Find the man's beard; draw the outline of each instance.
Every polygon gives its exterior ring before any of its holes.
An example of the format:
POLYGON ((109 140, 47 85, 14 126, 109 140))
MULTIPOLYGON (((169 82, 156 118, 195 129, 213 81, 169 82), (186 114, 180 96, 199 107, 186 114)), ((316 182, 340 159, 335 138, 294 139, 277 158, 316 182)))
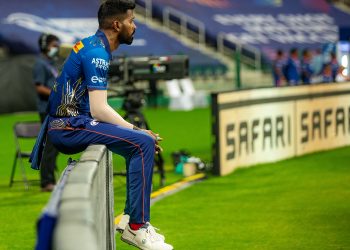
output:
POLYGON ((134 31, 131 36, 127 36, 129 35, 125 32, 122 32, 119 37, 120 44, 124 44, 131 45, 133 41, 135 31, 134 31))

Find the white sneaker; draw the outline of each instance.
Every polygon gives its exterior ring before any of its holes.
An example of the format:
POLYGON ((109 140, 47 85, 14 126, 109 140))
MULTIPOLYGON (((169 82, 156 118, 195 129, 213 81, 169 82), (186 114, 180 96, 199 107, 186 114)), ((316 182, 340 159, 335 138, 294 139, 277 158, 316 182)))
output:
POLYGON ((152 234, 156 235, 157 237, 163 241, 165 241, 165 236, 163 236, 163 235, 156 232, 156 230, 159 231, 159 229, 155 227, 153 227, 149 222, 145 223, 148 224, 148 229, 152 231, 152 234))
MULTIPOLYGON (((127 214, 123 214, 120 220, 120 221, 116 227, 116 229, 119 233, 123 233, 123 232, 128 224, 130 219, 130 216, 127 214)), ((152 234, 154 234, 162 240, 165 241, 165 237, 162 235, 156 232, 156 230, 159 231, 159 229, 154 227, 148 222, 147 224, 150 226, 149 229, 150 230, 152 230, 152 234)))
POLYGON ((172 246, 166 243, 158 236, 154 233, 155 231, 153 227, 149 224, 144 224, 146 225, 142 227, 138 230, 132 230, 129 225, 127 225, 121 237, 121 240, 142 250, 173 250, 172 246))
POLYGON ((123 233, 123 232, 128 224, 130 219, 130 216, 127 214, 123 214, 120 220, 120 221, 116 227, 116 229, 118 232, 123 233))

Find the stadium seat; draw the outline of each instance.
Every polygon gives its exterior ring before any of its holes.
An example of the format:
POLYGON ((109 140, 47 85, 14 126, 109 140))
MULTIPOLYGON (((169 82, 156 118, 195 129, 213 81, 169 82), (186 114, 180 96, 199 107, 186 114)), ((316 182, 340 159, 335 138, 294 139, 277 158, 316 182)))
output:
POLYGON ((192 80, 189 78, 183 78, 185 79, 180 79, 179 81, 181 88, 185 94, 190 96, 193 101, 194 108, 195 107, 207 107, 208 105, 207 96, 205 92, 206 91, 199 91, 194 88, 192 80))
POLYGON ((194 106, 193 103, 192 96, 182 90, 181 89, 179 82, 179 80, 175 79, 167 81, 166 82, 167 90, 170 98, 169 105, 169 109, 172 110, 192 110, 194 106))
POLYGON ((37 137, 39 133, 40 129, 41 123, 36 121, 31 121, 29 122, 19 122, 14 125, 14 134, 16 150, 11 174, 9 186, 11 187, 13 185, 15 172, 16 172, 17 161, 19 158, 20 169, 21 167, 22 176, 25 187, 25 189, 29 189, 29 182, 26 176, 25 168, 23 163, 23 159, 25 158, 29 158, 31 153, 32 152, 22 151, 21 146, 20 139, 33 139, 37 137))

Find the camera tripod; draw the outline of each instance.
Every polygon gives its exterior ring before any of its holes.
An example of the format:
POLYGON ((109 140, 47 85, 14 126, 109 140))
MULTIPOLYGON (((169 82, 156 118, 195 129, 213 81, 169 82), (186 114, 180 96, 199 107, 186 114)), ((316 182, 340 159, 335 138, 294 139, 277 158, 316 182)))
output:
MULTIPOLYGON (((126 112, 123 118, 128 121, 132 124, 142 129, 150 130, 150 128, 148 123, 146 119, 141 110, 145 102, 144 97, 144 90, 128 90, 126 93, 126 97, 123 103, 122 107, 126 112)), ((159 153, 155 155, 154 164, 157 168, 157 171, 160 175, 160 186, 164 186, 165 182, 164 160, 160 151, 159 153)), ((119 173, 114 173, 117 175, 119 173)))

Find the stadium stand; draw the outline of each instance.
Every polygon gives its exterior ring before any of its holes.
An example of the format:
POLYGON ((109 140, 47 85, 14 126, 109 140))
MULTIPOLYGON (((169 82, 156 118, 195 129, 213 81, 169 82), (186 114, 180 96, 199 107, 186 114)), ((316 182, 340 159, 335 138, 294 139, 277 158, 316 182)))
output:
MULTIPOLYGON (((37 42, 40 32, 48 32, 57 35, 63 43, 71 45, 84 37, 94 34, 97 29, 97 23, 96 14, 98 7, 99 1, 95 0, 84 1, 80 0, 72 1, 50 1, 40 0, 33 3, 24 4, 19 0, 15 0, 0 9, 0 16, 1 20, 0 27, 0 43, 7 47, 11 54, 32 54, 37 52, 37 42), (84 9, 79 7, 84 4, 84 9)), ((190 47, 176 39, 146 24, 142 24, 140 21, 136 23, 138 27, 133 46, 121 46, 114 55, 118 55, 137 56, 187 54, 190 58, 190 70, 195 73, 204 74, 211 70, 214 72, 208 72, 214 75, 216 70, 220 73, 227 71, 226 66, 216 58, 206 54, 195 48, 190 47)))
POLYGON ((207 74, 208 70, 212 74, 216 74, 215 71, 224 72, 227 70, 226 66, 222 63, 216 59, 208 55, 206 55, 200 51, 193 48, 189 47, 165 33, 163 33, 148 26, 139 22, 136 22, 137 28, 136 43, 130 47, 128 46, 122 46, 113 54, 117 56, 123 55, 128 57, 135 56, 154 56, 171 55, 184 54, 189 56, 190 60, 190 70, 192 74, 207 74))
MULTIPOLYGON (((241 86, 236 79, 241 79, 243 87, 253 87, 272 86, 270 68, 277 48, 286 51, 295 46, 301 50, 305 48, 313 50, 324 44, 337 41, 339 34, 338 30, 348 25, 350 14, 324 0, 273 1, 269 0, 248 0, 244 1, 234 0, 220 0, 216 1, 202 0, 135 0, 138 4, 137 12, 138 28, 133 47, 121 46, 116 55, 134 56, 187 54, 190 58, 190 76, 193 80, 195 89, 210 91, 215 90, 230 90, 241 86), (241 54, 240 59, 234 60, 236 52, 241 54), (237 71, 235 67, 241 61, 243 65, 237 71), (142 7, 145 19, 140 15, 142 7), (192 38, 192 43, 186 42, 192 38), (241 77, 237 74, 240 69, 241 77)), ((44 31, 56 34, 69 49, 73 43, 83 37, 93 34, 97 28, 96 11, 100 1, 95 0, 57 1, 50 1, 40 0, 26 4, 19 0, 13 0, 0 9, 0 44, 10 57, 6 60, 13 59, 13 55, 33 53, 37 52, 37 38, 40 32, 44 31)), ((4 72, 3 86, 11 86, 14 92, 15 86, 22 86, 27 85, 19 79, 15 80, 13 75, 7 72, 7 61, 0 60, 0 73, 4 72)), ((33 102, 18 108, 14 102, 7 110, 22 111, 34 106, 33 102)), ((29 63, 16 71, 29 71, 29 63)), ((31 97, 36 93, 28 91, 31 97)), ((18 73, 15 77, 22 76, 18 73)), ((0 91, 5 87, 0 86, 0 91)), ((27 95, 22 97, 28 99, 27 95)))
POLYGON ((79 162, 70 162, 64 171, 45 209, 39 219, 37 227, 37 239, 36 250, 44 250, 49 249, 58 250, 75 250, 79 249, 92 250, 110 250, 115 249, 114 208, 113 175, 112 156, 105 146, 97 145, 90 145, 83 153, 80 158, 79 162))
POLYGON ((325 43, 336 42, 338 38, 338 31, 337 27, 348 26, 349 14, 341 11, 337 8, 329 3, 325 0, 270 1, 264 0, 248 0, 244 1, 236 0, 207 1, 197 0, 190 1, 182 0, 177 1, 167 0, 136 0, 140 5, 151 9, 152 16, 161 20, 165 26, 170 22, 178 22, 182 29, 188 29, 198 33, 204 35, 207 42, 215 44, 223 52, 225 47, 240 51, 247 56, 253 59, 251 65, 259 66, 260 51, 265 59, 270 60, 273 58, 274 51, 278 48, 288 51, 291 47, 296 46, 301 49, 318 47, 325 43))
POLYGON ((326 0, 330 3, 335 4, 343 4, 350 7, 350 1, 348 0, 326 0))
MULTIPOLYGON (((0 91, 5 91, 9 94, 0 101, 0 113, 35 110, 35 93, 31 83, 31 69, 35 57, 34 54, 38 52, 37 40, 41 32, 53 33, 59 37, 62 42, 63 47, 70 51, 72 44, 84 37, 94 34, 97 28, 96 14, 99 4, 99 0, 51 1, 40 0, 33 2, 25 2, 18 0, 14 0, 0 8, 0 44, 3 58, 0 62, 0 72, 2 76, 2 83, 0 87, 0 91)), ((122 45, 115 55, 141 56, 146 55, 167 55, 186 54, 190 56, 190 76, 201 78, 220 77, 229 71, 227 64, 220 55, 214 56, 200 51, 198 47, 189 45, 179 41, 177 37, 164 33, 162 28, 142 23, 143 19, 136 17, 141 21, 137 22, 138 28, 133 47, 122 45)), ((63 59, 65 49, 61 49, 61 55, 63 59)))

